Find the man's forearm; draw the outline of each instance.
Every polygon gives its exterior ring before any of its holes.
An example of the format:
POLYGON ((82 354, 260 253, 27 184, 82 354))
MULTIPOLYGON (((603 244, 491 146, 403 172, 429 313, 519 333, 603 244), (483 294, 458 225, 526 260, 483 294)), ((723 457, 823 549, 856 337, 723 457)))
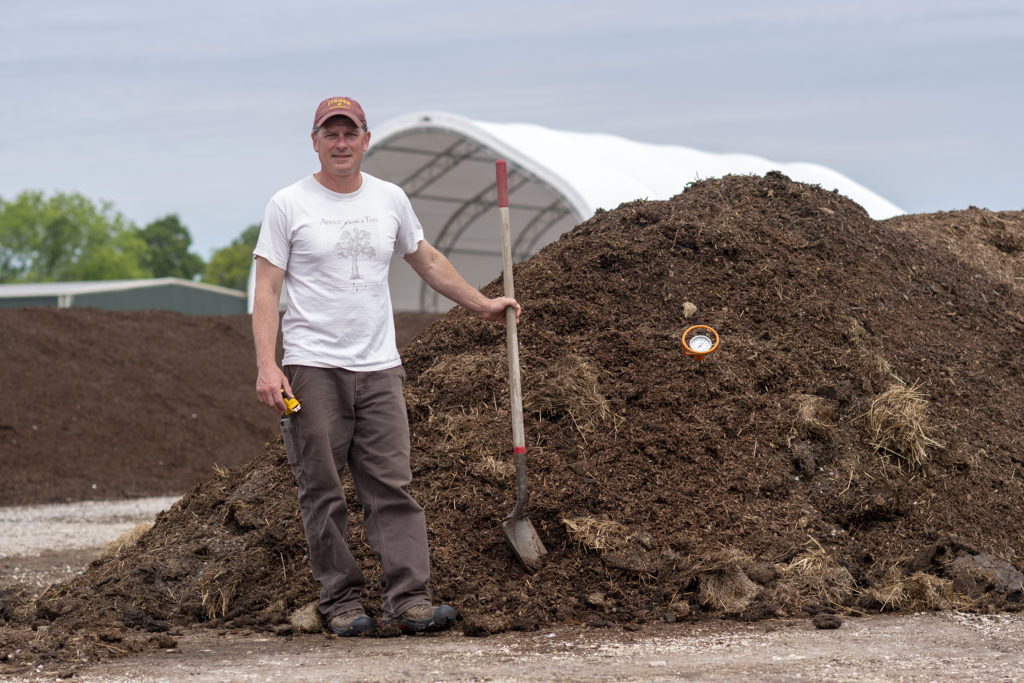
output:
POLYGON ((262 368, 266 363, 276 365, 276 350, 279 327, 279 315, 278 306, 272 301, 268 301, 271 297, 257 294, 254 303, 252 321, 257 367, 262 368))
POLYGON ((480 313, 487 309, 488 299, 479 290, 468 283, 458 272, 446 257, 429 244, 423 243, 420 248, 426 251, 420 258, 410 259, 410 264, 421 278, 433 289, 447 298, 475 313, 480 313))
POLYGON ((429 286, 447 298, 475 313, 479 313, 486 308, 487 299, 479 290, 468 283, 444 256, 439 254, 439 258, 425 280, 429 286))
POLYGON ((276 367, 277 338, 279 330, 279 305, 284 275, 284 271, 274 266, 258 255, 255 259, 255 277, 252 321, 257 367, 261 369, 268 365, 276 367))

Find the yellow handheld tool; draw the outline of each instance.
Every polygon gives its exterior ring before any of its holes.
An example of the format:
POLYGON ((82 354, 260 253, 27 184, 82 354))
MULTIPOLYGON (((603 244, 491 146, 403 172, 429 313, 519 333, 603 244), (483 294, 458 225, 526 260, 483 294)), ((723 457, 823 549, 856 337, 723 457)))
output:
POLYGON ((282 390, 281 394, 285 404, 285 415, 291 415, 300 411, 301 410, 301 406, 299 402, 296 398, 287 396, 284 390, 282 390))
POLYGON ((688 328, 682 335, 682 340, 683 352, 687 355, 693 356, 700 362, 705 356, 713 352, 718 348, 719 342, 719 337, 716 331, 711 327, 704 325, 695 325, 688 328))

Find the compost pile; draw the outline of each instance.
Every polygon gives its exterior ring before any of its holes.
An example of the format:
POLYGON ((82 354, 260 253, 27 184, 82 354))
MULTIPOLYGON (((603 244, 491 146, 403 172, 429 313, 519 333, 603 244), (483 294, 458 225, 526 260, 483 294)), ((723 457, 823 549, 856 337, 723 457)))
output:
POLYGON ((0 398, 0 506, 182 493, 211 475, 213 465, 232 466, 248 462, 276 432, 263 407, 254 399, 255 361, 249 316, 193 316, 164 311, 113 312, 94 309, 0 308, 0 350, 4 390, 0 398))
MULTIPOLYGON (((204 316, 162 311, 111 311, 87 308, 60 309, 31 307, 0 309, 0 381, 5 389, 0 395, 0 506, 147 496, 180 495, 214 475, 214 469, 247 464, 279 431, 274 414, 258 402, 255 392, 256 366, 249 315, 204 316)), ((396 336, 403 345, 436 315, 404 314, 396 320, 396 336)))
MULTIPOLYGON (((1024 227, 1020 212, 966 211, 876 222, 848 198, 774 173, 700 181, 669 201, 637 201, 598 214, 515 268, 516 295, 525 308, 519 327, 531 501, 526 511, 548 550, 534 574, 520 566, 499 525, 515 502, 504 329, 457 309, 429 327, 404 349, 413 444, 414 495, 427 510, 435 597, 457 607, 465 633, 480 634, 557 622, 601 626, 726 616, 739 619, 923 609, 1014 610, 1021 605, 1019 500, 1024 499, 1024 446, 1021 438, 1024 227), (710 325, 720 334, 720 348, 701 362, 682 354, 680 334, 692 324, 710 325)), ((220 471, 190 491, 133 547, 11 613, 13 619, 46 621, 54 647, 84 647, 104 629, 133 627, 139 642, 178 623, 282 629, 292 612, 315 599, 292 477, 279 437, 245 465, 220 471)), ((346 483, 353 514, 349 539, 368 578, 366 608, 377 616, 379 571, 362 531, 358 501, 346 483)), ((499 280, 484 291, 500 294, 499 280)))

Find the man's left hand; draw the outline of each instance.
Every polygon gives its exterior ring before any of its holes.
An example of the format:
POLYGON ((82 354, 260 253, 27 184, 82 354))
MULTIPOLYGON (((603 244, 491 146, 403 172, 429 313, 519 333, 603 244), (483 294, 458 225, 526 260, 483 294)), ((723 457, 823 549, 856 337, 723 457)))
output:
POLYGON ((487 308, 479 314, 481 318, 497 322, 504 322, 506 318, 505 310, 511 305, 515 310, 516 322, 518 323, 521 312, 521 307, 515 299, 503 296, 487 300, 487 308))

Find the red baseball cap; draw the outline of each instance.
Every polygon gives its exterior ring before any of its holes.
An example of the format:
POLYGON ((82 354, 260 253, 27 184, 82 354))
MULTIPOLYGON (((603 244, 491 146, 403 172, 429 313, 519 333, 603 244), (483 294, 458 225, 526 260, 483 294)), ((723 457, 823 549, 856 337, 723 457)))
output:
POLYGON ((331 97, 322 101, 317 108, 314 119, 314 128, 321 126, 328 118, 339 115, 345 116, 351 119, 359 126, 366 129, 367 127, 365 114, 360 104, 356 100, 346 97, 331 97))

